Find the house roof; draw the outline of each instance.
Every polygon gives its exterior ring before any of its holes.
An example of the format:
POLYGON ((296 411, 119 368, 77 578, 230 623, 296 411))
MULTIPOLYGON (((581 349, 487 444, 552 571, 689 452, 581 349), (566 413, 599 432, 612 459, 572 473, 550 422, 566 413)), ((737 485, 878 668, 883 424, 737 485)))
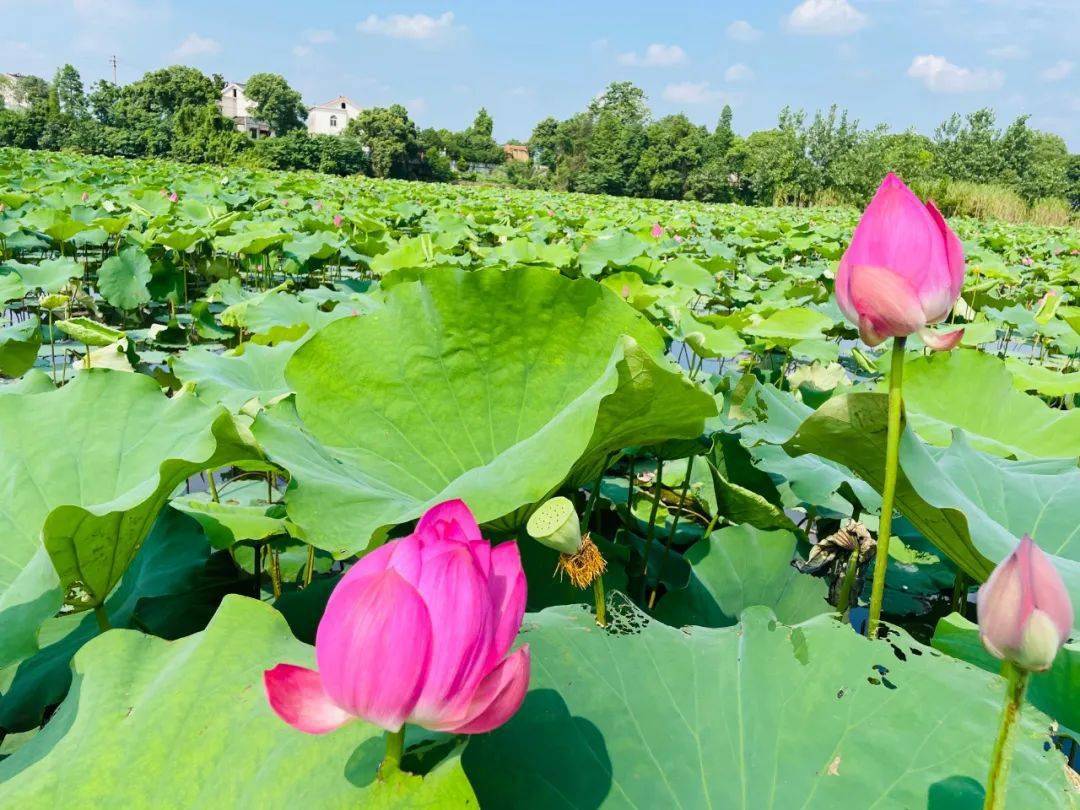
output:
POLYGON ((361 109, 359 105, 346 96, 341 95, 326 102, 308 107, 309 111, 315 109, 340 110, 340 105, 343 101, 350 106, 357 109, 361 109))

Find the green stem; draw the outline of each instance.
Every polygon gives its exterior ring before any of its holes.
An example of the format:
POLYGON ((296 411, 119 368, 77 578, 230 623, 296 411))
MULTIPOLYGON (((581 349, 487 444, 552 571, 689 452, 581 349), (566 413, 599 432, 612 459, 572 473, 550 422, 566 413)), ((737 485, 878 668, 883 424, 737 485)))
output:
MULTIPOLYGON (((669 556, 670 550, 685 503, 691 478, 695 456, 691 455, 688 459, 684 481, 681 489, 678 509, 673 518, 672 525, 666 540, 660 567, 660 573, 664 570, 669 556)), ((655 603, 658 589, 658 582, 650 594, 648 606, 651 611, 655 603)))
POLYGON ((315 547, 309 544, 307 552, 307 559, 303 582, 303 586, 305 588, 311 584, 314 569, 315 557, 315 547))
POLYGON ((1006 693, 997 736, 992 753, 983 810, 1002 810, 1005 806, 1005 796, 1014 743, 1013 732, 1020 714, 1030 673, 1006 661, 1002 668, 1002 674, 1006 680, 1006 693))
POLYGON ((607 627, 606 610, 606 601, 602 575, 596 577, 593 582, 593 586, 596 612, 596 623, 602 627, 607 627))
POLYGON ((94 606, 93 610, 99 626, 100 631, 103 633, 111 629, 111 625, 108 618, 105 606, 100 604, 94 606))
POLYGON ((586 532, 590 531, 590 521, 600 492, 604 474, 610 461, 610 455, 605 461, 598 474, 588 498, 582 520, 582 524, 586 532))
POLYGON ((385 780, 399 771, 403 754, 405 729, 404 725, 396 732, 386 732, 386 754, 378 770, 378 776, 380 780, 385 780))
POLYGON ((655 527, 662 490, 662 474, 663 460, 658 456, 654 483, 655 489, 653 502, 648 523, 643 557, 642 576, 642 581, 640 593, 642 603, 644 602, 648 570, 648 556, 655 533, 655 527))
POLYGON ((853 584, 856 578, 859 565, 859 550, 857 547, 851 552, 837 598, 837 611, 842 618, 850 606, 850 601, 853 584))
POLYGON ((888 399, 888 426, 883 495, 867 628, 867 638, 876 638, 879 625, 884 592, 892 517, 898 473, 899 444, 901 432, 903 367, 906 337, 894 337, 892 352, 888 399))
POLYGON ((219 495, 214 475, 214 470, 212 469, 206 471, 207 480, 212 499, 215 503, 219 502, 219 495))
POLYGON ((965 575, 962 571, 957 571, 954 580, 954 585, 951 603, 951 610, 963 616, 965 607, 967 601, 968 585, 968 581, 965 575))

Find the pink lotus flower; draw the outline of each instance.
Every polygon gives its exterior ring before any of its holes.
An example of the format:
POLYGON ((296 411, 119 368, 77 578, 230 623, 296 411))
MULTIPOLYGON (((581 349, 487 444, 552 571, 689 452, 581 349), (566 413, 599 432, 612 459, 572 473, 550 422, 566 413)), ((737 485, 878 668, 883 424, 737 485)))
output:
POLYGON ((656 223, 651 227, 651 234, 652 238, 657 239, 661 238, 664 233, 664 228, 660 224, 656 223))
POLYGON ((676 243, 681 244, 683 240, 683 238, 679 235, 675 235, 673 238, 676 243))
POLYGON ((997 658, 1009 661, 1028 671, 1043 671, 1050 667, 1058 651, 1068 638, 1073 620, 1073 608, 1061 577, 1046 555, 1026 534, 1016 549, 996 567, 989 578, 979 589, 977 602, 980 637, 987 650, 997 658))
POLYGON ((168 198, 171 202, 176 203, 178 200, 178 195, 176 192, 172 192, 169 196, 168 198))
POLYGON ((483 537, 467 505, 456 499, 435 506, 422 517, 412 535, 385 544, 358 561, 334 589, 318 628, 315 647, 318 671, 283 663, 265 672, 264 683, 271 707, 285 722, 307 733, 326 733, 357 717, 393 733, 409 722, 432 730, 469 734, 484 733, 506 722, 519 709, 528 687, 530 658, 527 644, 507 656, 522 622, 526 598, 526 583, 516 543, 507 542, 493 548, 483 537))
POLYGON ((937 350, 950 350, 961 340, 963 329, 942 334, 926 329, 928 325, 940 322, 949 314, 963 286, 965 267, 962 245, 932 202, 922 203, 895 174, 889 172, 861 217, 848 248, 841 259, 835 281, 836 301, 846 317, 859 328, 860 336, 869 346, 876 346, 889 337, 899 337, 918 332, 927 346, 937 350))
POLYGON ((342 215, 338 214, 333 217, 333 224, 335 228, 340 228, 342 224, 343 220, 342 215))
POLYGON ((1022 265, 1029 267, 1033 265, 1033 258, 1025 256, 1021 260, 1022 265))

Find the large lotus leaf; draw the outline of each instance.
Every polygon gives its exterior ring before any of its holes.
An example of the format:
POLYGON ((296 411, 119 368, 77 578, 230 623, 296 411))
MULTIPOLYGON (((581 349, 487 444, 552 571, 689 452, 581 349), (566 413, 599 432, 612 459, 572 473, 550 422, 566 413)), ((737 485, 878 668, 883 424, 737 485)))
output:
POLYGON ((151 279, 151 266, 150 259, 140 248, 132 246, 105 260, 98 271, 98 285, 102 294, 109 303, 118 308, 127 310, 134 309, 151 301, 151 296, 147 286, 151 279))
POLYGON ((11 326, 0 326, 0 374, 10 377, 18 377, 31 368, 37 357, 38 350, 41 344, 41 333, 39 321, 35 315, 11 326))
POLYGON ((605 268, 611 266, 624 266, 629 264, 636 258, 646 252, 647 246, 637 237, 625 231, 613 231, 601 235, 584 245, 579 252, 578 259, 583 274, 592 277, 597 275, 605 268))
POLYGON ((833 319, 817 311, 804 307, 792 307, 780 310, 770 315, 761 322, 743 329, 746 333, 783 346, 790 346, 801 341, 819 339, 823 337, 823 332, 834 325, 833 319))
POLYGON ((285 724, 270 709, 261 683, 263 671, 280 662, 314 666, 314 649, 294 639, 284 618, 270 606, 248 598, 228 596, 206 630, 172 643, 130 630, 113 630, 92 641, 74 656, 72 691, 46 727, 0 764, 0 802, 6 807, 153 807, 291 808, 305 806, 324 808, 459 808, 477 805, 456 754, 447 758, 423 779, 404 774, 384 782, 374 776, 385 749, 381 730, 358 722, 326 735, 306 735, 285 724))
MULTIPOLYGON (((908 429, 901 438, 900 465, 896 495, 897 509, 960 568, 980 582, 986 578, 996 563, 1011 553, 1021 535, 1027 532, 1047 551, 1069 588, 1075 609, 1080 611, 1080 470, 1069 461, 1007 461, 978 452, 957 432, 950 447, 943 451, 929 448, 908 429)), ((784 448, 794 454, 812 453, 846 465, 877 490, 882 489, 887 428, 887 395, 871 393, 855 393, 831 399, 807 419, 784 448)))
POLYGON ((288 392, 284 374, 285 365, 292 356, 297 344, 290 342, 274 347, 267 347, 249 343, 244 345, 242 353, 231 352, 223 354, 200 348, 189 350, 178 355, 172 361, 173 372, 183 383, 194 383, 196 395, 208 402, 219 402, 232 411, 237 411, 252 399, 256 399, 264 405, 288 392))
POLYGON ((909 359, 904 368, 903 395, 909 424, 923 438, 935 445, 947 445, 952 427, 964 428, 976 448, 1000 455, 1021 458, 1063 458, 1080 456, 1080 410, 1065 411, 1052 408, 1040 399, 1015 389, 1012 375, 1000 358, 972 349, 965 349, 909 359))
MULTIPOLYGON (((472 739, 464 757, 465 768, 483 807, 546 808, 692 808, 981 807, 982 789, 1004 692, 1003 680, 943 655, 895 630, 888 640, 868 641, 826 614, 794 626, 781 625, 766 607, 747 609, 740 624, 729 628, 672 628, 626 610, 616 612, 615 632, 603 632, 580 607, 558 607, 527 616, 521 639, 530 644, 533 666, 531 689, 521 710, 503 728, 472 739)), ((1047 717, 1028 708, 1020 719, 1008 795, 1009 808, 1039 809, 1071 806, 1063 756, 1049 745, 1047 717)))
MULTIPOLYGON (((1080 728, 1080 702, 1076 699, 1080 691, 1080 638, 1065 645, 1059 652, 1051 668, 1044 673, 1035 674, 1031 679, 1026 697, 1030 703, 1050 715, 1075 738, 1080 728)), ((953 612, 939 621, 935 629, 932 644, 937 649, 994 673, 1001 671, 1002 662, 987 651, 980 641, 978 625, 953 612)))
MULTIPOLYGON (((105 606, 110 623, 115 627, 130 626, 140 600, 188 592, 203 585, 200 577, 211 549, 198 524, 189 518, 171 509, 164 509, 118 586, 106 601, 105 606)), ((85 613, 63 615, 48 619, 38 631, 37 640, 40 651, 16 666, 0 671, 0 727, 9 731, 27 729, 40 725, 46 708, 62 701, 71 681, 70 660, 76 651, 101 631, 95 618, 85 613)))
POLYGON ((1080 371, 1076 371, 1063 373, 1040 365, 1036 365, 1008 356, 1005 360, 1006 368, 1012 375, 1013 386, 1020 391, 1033 390, 1050 397, 1071 396, 1080 393, 1080 371))
POLYGON ((242 440, 231 417, 221 407, 210 408, 191 396, 166 398, 151 377, 92 369, 59 390, 0 398, 0 491, 7 493, 0 504, 0 667, 36 651, 35 632, 43 619, 57 612, 64 594, 76 608, 86 608, 103 600, 124 573, 169 495, 184 479, 198 471, 256 455, 256 451, 242 440))
POLYGON ((113 344, 125 337, 124 332, 92 320, 86 317, 78 317, 55 322, 55 327, 68 336, 89 346, 105 347, 113 344))
POLYGON ((285 401, 259 415, 254 431, 273 459, 291 471, 297 486, 287 496, 290 516, 316 545, 339 555, 362 549, 377 530, 415 518, 432 504, 453 497, 465 498, 481 522, 500 518, 547 495, 571 476, 577 483, 595 475, 607 454, 622 447, 697 436, 715 409, 713 398, 690 382, 664 357, 660 334, 643 318, 595 282, 569 279, 540 267, 513 270, 438 271, 386 291, 384 303, 365 316, 340 320, 324 328, 298 351, 285 370, 296 404, 285 401))
POLYGON ((21 299, 27 294, 28 290, 24 284, 19 274, 15 272, 9 272, 7 273, 0 273, 0 304, 5 304, 10 301, 21 299))
POLYGON ((796 623, 832 609, 826 601, 827 586, 824 581, 798 572, 791 564, 795 556, 796 536, 788 531, 763 531, 746 524, 722 528, 692 546, 685 555, 692 568, 692 577, 687 588, 664 595, 653 615, 669 624, 720 627, 734 625, 745 608, 755 605, 767 605, 784 623, 796 623))

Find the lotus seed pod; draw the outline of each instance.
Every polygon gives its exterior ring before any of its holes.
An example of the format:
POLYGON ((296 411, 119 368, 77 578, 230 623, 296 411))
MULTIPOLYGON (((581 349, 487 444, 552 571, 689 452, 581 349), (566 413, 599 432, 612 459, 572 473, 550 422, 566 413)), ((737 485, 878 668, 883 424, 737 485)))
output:
POLYGON ((570 555, 576 554, 581 549, 582 541, 579 519, 571 501, 565 497, 559 496, 545 502, 529 519, 526 528, 528 534, 542 544, 562 553, 570 555))

